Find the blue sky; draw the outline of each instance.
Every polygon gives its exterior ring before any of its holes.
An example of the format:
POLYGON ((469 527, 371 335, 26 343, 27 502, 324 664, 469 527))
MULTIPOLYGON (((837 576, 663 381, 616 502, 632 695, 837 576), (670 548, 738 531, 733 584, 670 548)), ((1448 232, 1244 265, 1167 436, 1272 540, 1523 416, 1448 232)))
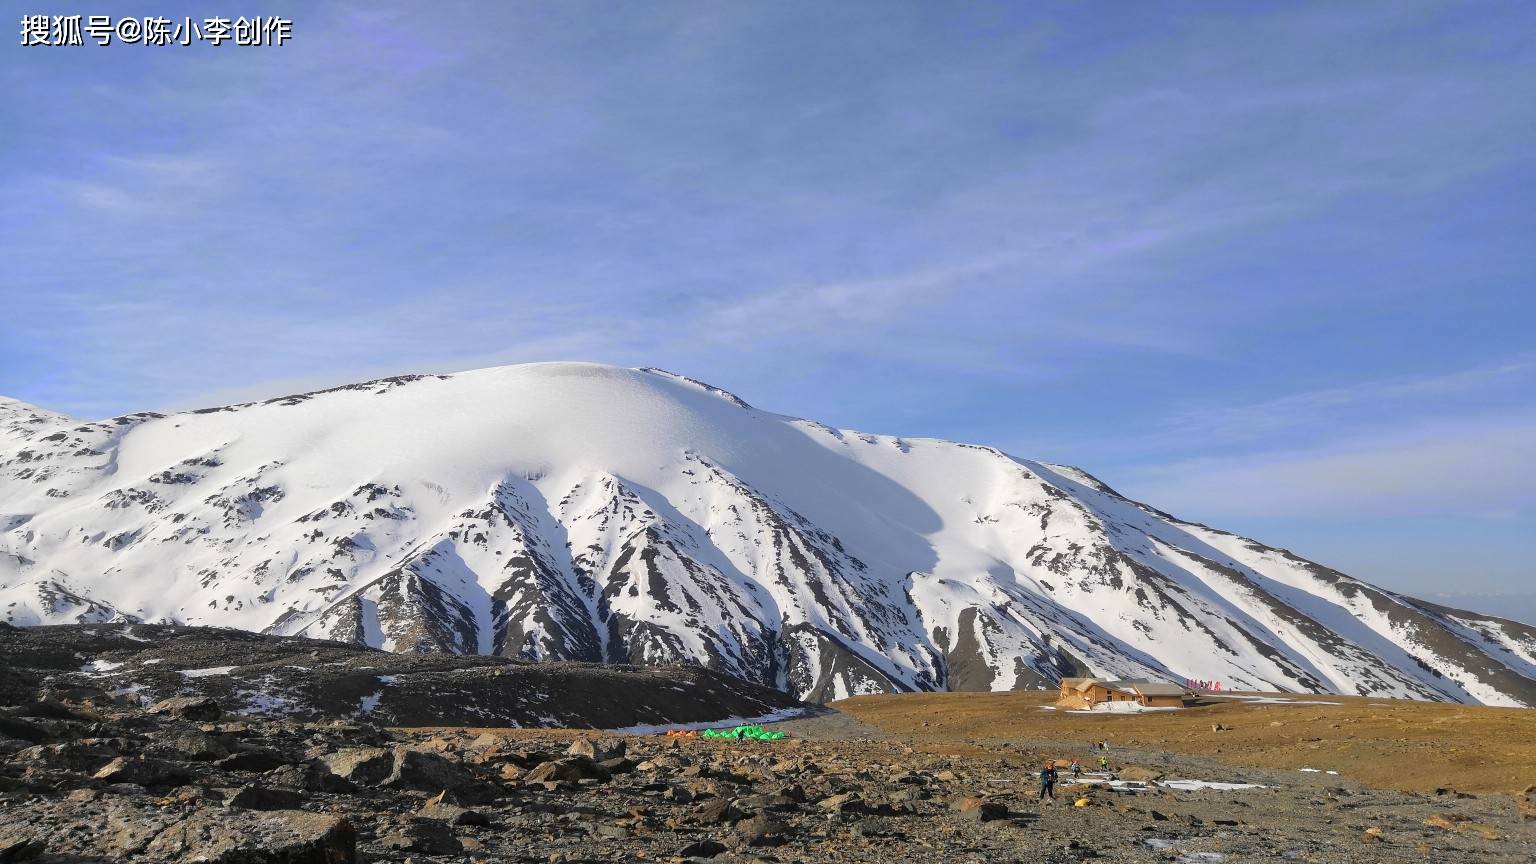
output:
MULTIPOLYGON (((763 407, 873 431, 989 442, 1021 455, 1081 464, 1124 492, 1185 516, 1242 532, 1387 585, 1420 592, 1536 593, 1536 89, 1536 6, 1518 3, 601 3, 263 4, 246 1, 219 14, 281 14, 294 19, 294 40, 283 47, 5 48, 0 61, 0 393, 82 416, 194 406, 391 373, 565 358, 668 367, 728 388, 763 407)), ((220 11, 161 2, 119 11, 175 17, 220 11)), ((5 5, 12 13, 82 14, 98 10, 41 2, 5 5)))

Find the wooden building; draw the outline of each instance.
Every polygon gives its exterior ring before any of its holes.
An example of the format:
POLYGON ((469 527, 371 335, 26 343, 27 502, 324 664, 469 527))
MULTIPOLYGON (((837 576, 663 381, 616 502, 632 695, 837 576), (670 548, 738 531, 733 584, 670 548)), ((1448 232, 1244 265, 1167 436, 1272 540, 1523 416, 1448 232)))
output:
POLYGON ((1182 686, 1174 684, 1158 682, 1131 682, 1130 689, 1135 693, 1138 703, 1146 707, 1181 707, 1185 706, 1186 691, 1182 686))
POLYGON ((1133 702, 1145 707, 1184 707, 1186 692, 1182 686, 1163 682, 1124 680, 1111 681, 1093 678, 1062 678, 1058 706, 1073 709, 1091 709, 1100 704, 1120 702, 1133 702))

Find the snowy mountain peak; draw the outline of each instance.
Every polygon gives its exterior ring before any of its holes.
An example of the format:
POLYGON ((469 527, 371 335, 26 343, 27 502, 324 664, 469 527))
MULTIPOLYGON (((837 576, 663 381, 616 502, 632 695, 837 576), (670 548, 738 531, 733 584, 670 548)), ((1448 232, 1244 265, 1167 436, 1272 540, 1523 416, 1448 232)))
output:
POLYGON ((0 400, 0 607, 14 624, 121 620, 224 625, 285 635, 320 636, 395 650, 498 654, 528 658, 702 664, 816 700, 879 690, 1040 688, 1071 674, 1219 680, 1231 688, 1332 692, 1536 706, 1536 628, 1401 597, 1275 549, 1131 502, 1080 469, 1015 458, 989 447, 860 433, 761 411, 726 391, 669 371, 549 362, 429 376, 400 376, 219 408, 83 422, 11 400, 0 400))

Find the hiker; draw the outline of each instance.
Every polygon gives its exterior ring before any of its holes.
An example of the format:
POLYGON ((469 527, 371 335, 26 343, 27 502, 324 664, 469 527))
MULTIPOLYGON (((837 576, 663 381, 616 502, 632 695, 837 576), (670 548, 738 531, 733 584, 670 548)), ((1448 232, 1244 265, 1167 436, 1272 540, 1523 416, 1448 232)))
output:
POLYGON ((1057 771, 1056 771, 1054 760, 1046 762, 1039 775, 1040 783, 1039 801, 1043 802, 1048 801, 1054 804, 1054 787, 1057 781, 1057 771))
POLYGON ((1108 773, 1109 769, 1109 764, 1107 755, 1101 755, 1099 759, 1100 767, 1102 772, 1108 773))
POLYGON ((1082 767, 1079 761, 1075 758, 1072 758, 1070 765, 1070 771, 1074 780, 1080 778, 1082 771, 1082 767))

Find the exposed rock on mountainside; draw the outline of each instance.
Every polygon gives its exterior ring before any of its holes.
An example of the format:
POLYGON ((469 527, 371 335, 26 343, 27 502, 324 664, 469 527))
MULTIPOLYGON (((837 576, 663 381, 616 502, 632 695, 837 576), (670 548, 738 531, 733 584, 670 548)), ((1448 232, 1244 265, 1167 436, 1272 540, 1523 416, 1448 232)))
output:
POLYGON ((334 641, 270 636, 228 629, 109 624, 0 629, 0 697, 25 702, 52 694, 157 706, 151 710, 202 721, 199 706, 218 705, 235 714, 306 719, 360 719, 387 725, 544 726, 621 728, 644 725, 710 722, 791 711, 800 706, 790 695, 695 666, 647 669, 566 662, 534 663, 498 657, 386 652, 334 641))
POLYGON ((719 389, 664 372, 565 363, 505 367, 445 376, 404 376, 296 396, 165 416, 149 412, 89 423, 0 399, 0 610, 12 624, 162 621, 326 638, 396 651, 635 663, 693 662, 812 700, 876 691, 1049 687, 1064 674, 1219 680, 1229 688, 1326 692, 1536 706, 1536 627, 1433 605, 1376 588, 1288 553, 1133 503, 1078 469, 1016 458, 987 447, 850 432, 762 411, 719 389))

